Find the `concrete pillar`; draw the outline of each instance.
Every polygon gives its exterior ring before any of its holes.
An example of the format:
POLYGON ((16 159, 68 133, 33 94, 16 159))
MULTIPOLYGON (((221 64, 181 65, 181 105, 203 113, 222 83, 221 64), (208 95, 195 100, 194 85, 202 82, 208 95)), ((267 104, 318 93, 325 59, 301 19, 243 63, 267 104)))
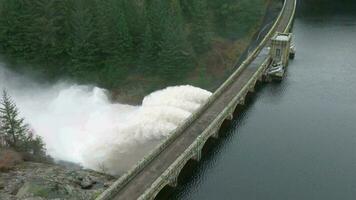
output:
POLYGON ((255 84, 252 84, 249 88, 249 92, 252 93, 256 92, 255 91, 255 84))
POLYGON ((240 99, 238 104, 243 105, 245 105, 245 96, 240 99))
POLYGON ((215 139, 219 139, 219 129, 216 130, 215 129, 211 137, 215 139))
POLYGON ((230 121, 232 121, 234 117, 233 114, 234 110, 232 111, 227 115, 226 119, 230 121))
POLYGON ((168 185, 171 187, 177 187, 178 183, 178 179, 179 173, 180 171, 173 173, 169 179, 168 185))
MULTIPOLYGON (((191 158, 196 161, 200 161, 202 156, 202 153, 201 148, 202 148, 201 146, 198 150, 197 148, 195 155, 191 158)), ((204 145, 203 143, 202 145, 204 145)))

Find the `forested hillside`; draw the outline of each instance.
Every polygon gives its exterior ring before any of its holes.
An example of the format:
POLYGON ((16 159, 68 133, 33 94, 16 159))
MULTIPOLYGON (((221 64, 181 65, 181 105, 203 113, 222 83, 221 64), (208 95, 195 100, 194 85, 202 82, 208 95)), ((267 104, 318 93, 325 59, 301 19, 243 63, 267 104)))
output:
POLYGON ((215 69, 222 75, 224 68, 215 68, 219 65, 224 66, 232 64, 238 54, 239 48, 245 47, 248 42, 246 35, 251 35, 261 20, 268 0, 0 0, 0 52, 13 68, 20 71, 24 68, 33 70, 51 80, 56 80, 63 77, 73 79, 82 83, 95 83, 102 87, 116 90, 125 88, 129 90, 134 87, 142 93, 168 85, 193 82, 202 87, 208 87, 206 82, 215 69))

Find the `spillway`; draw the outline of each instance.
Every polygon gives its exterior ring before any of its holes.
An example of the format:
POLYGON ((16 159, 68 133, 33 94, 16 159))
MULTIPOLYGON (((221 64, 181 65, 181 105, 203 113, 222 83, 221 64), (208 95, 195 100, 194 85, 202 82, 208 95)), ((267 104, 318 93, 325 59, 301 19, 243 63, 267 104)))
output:
POLYGON ((141 106, 126 105, 111 101, 109 91, 93 86, 64 82, 48 85, 42 85, 30 79, 7 70, 3 64, 0 69, 0 88, 6 88, 18 106, 22 116, 26 118, 26 122, 30 124, 35 133, 41 136, 46 144, 48 154, 57 160, 73 162, 88 168, 116 175, 123 173, 145 156, 159 143, 163 140, 209 98, 211 93, 202 89, 187 85, 170 87, 152 93, 145 97, 141 106))

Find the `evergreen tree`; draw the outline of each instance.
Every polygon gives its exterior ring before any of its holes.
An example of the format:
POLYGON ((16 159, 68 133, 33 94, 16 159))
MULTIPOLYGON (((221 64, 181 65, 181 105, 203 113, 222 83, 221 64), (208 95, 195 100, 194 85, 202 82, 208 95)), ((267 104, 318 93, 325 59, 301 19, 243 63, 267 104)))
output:
POLYGON ((31 46, 31 40, 28 34, 28 28, 31 17, 31 10, 27 6, 27 2, 22 0, 15 0, 11 1, 7 0, 2 0, 0 3, 1 8, 0 26, 0 41, 1 49, 3 53, 8 54, 20 60, 25 59, 30 59, 34 55, 31 46))
POLYGON ((194 12, 192 4, 194 4, 194 2, 190 0, 180 0, 180 2, 183 14, 186 19, 188 19, 188 20, 192 18, 193 12, 194 12))
POLYGON ((97 67, 96 62, 99 60, 98 55, 99 52, 97 36, 99 31, 96 26, 96 19, 95 6, 96 4, 94 0, 75 0, 72 5, 73 7, 71 14, 71 26, 72 32, 70 36, 71 40, 72 46, 70 54, 72 67, 69 70, 71 76, 85 78, 89 78, 97 71, 96 68, 97 67))
POLYGON ((187 37, 183 27, 183 20, 181 14, 181 10, 180 5, 178 0, 172 0, 169 9, 169 15, 166 20, 161 46, 161 51, 159 54, 159 59, 162 66, 161 73, 167 80, 172 78, 177 80, 186 74, 189 69, 192 60, 191 53, 191 49, 187 41, 187 37), (177 73, 178 69, 180 73, 177 73))
POLYGON ((129 64, 132 61, 133 57, 133 42, 131 34, 130 34, 125 14, 121 8, 120 5, 116 5, 114 11, 116 15, 115 14, 115 19, 116 23, 112 25, 114 26, 113 27, 117 36, 114 38, 117 45, 117 49, 116 54, 115 56, 119 58, 119 62, 125 65, 129 64))
POLYGON ((116 23, 115 17, 114 17, 116 13, 112 3, 113 0, 101 0, 103 1, 98 0, 97 6, 98 4, 97 12, 98 10, 97 22, 97 26, 100 30, 100 34, 98 34, 98 43, 100 51, 100 55, 102 59, 100 64, 105 66, 106 64, 111 62, 112 57, 118 53, 115 53, 118 45, 117 42, 117 35, 114 27, 113 26, 114 23, 116 23))
POLYGON ((23 150, 23 142, 27 140, 27 135, 29 131, 28 125, 24 123, 24 118, 20 118, 19 116, 19 112, 15 104, 9 96, 5 90, 4 89, 2 96, 2 98, 0 102, 0 133, 5 139, 6 143, 11 147, 16 149, 17 150, 23 150))
POLYGON ((40 136, 34 136, 33 132, 29 129, 29 125, 25 123, 25 120, 19 116, 19 112, 14 102, 5 90, 4 90, 2 95, 2 99, 0 101, 0 136, 4 141, 5 147, 12 148, 20 152, 27 153, 31 155, 36 156, 39 158, 46 158, 45 151, 45 146, 40 136))
POLYGON ((106 0, 99 4, 98 5, 98 25, 100 32, 98 35, 100 49, 102 53, 106 58, 106 64, 109 65, 115 64, 120 65, 128 65, 132 60, 133 56, 133 40, 128 27, 127 19, 125 13, 123 9, 123 4, 121 1, 113 0, 106 0))
POLYGON ((206 0, 195 0, 191 2, 192 6, 192 11, 193 9, 192 16, 193 25, 192 28, 191 37, 193 46, 196 52, 201 53, 205 52, 209 47, 210 46, 210 42, 209 17, 207 11, 208 9, 206 0))
POLYGON ((111 21, 107 31, 107 36, 103 35, 102 40, 102 51, 108 56, 106 59, 105 66, 102 70, 102 78, 104 85, 112 88, 117 86, 126 77, 130 67, 133 65, 134 59, 136 57, 134 49, 133 40, 132 36, 129 29, 126 16, 124 11, 122 1, 112 0, 110 4, 111 8, 108 13, 108 17, 111 21))
POLYGON ((39 56, 37 56, 40 63, 44 63, 46 72, 45 73, 53 77, 57 72, 53 65, 56 62, 63 63, 63 57, 65 56, 66 46, 66 37, 68 33, 68 29, 65 22, 66 14, 66 8, 64 0, 36 0, 30 4, 32 11, 34 14, 30 32, 33 39, 32 43, 35 44, 34 46, 39 56))
POLYGON ((150 2, 146 4, 147 22, 149 25, 151 29, 153 38, 153 51, 157 56, 161 49, 161 43, 163 39, 163 33, 165 30, 166 20, 168 13, 168 9, 167 2, 169 1, 155 0, 151 0, 150 2))
POLYGON ((157 57, 154 46, 154 39, 153 37, 151 28, 149 24, 147 24, 145 33, 143 39, 142 49, 140 55, 140 66, 139 70, 142 72, 147 72, 151 73, 155 71, 154 66, 154 64, 157 59, 157 57))
POLYGON ((33 132, 30 131, 27 139, 25 142, 25 149, 27 149, 27 153, 28 153, 34 156, 34 159, 36 159, 40 161, 47 161, 51 159, 46 155, 45 149, 46 150, 45 144, 40 136, 34 135, 33 132))
POLYGON ((142 1, 143 0, 114 0, 117 1, 120 5, 121 12, 123 12, 125 16, 126 22, 132 42, 133 46, 133 50, 139 50, 139 48, 135 48, 140 46, 141 38, 141 36, 143 32, 145 27, 144 21, 144 8, 140 5, 142 1))

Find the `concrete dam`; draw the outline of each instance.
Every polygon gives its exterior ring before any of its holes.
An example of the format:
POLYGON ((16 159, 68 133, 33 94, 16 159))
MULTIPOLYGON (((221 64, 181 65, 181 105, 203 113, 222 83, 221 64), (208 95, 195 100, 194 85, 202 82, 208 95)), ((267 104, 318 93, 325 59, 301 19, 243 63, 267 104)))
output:
POLYGON ((199 161, 201 157, 203 147, 209 138, 218 138, 221 125, 227 120, 232 120, 236 109, 238 105, 243 105, 248 94, 254 92, 255 87, 258 82, 268 82, 274 80, 280 81, 283 77, 287 66, 289 58, 293 58, 295 51, 292 39, 291 31, 295 14, 297 0, 285 0, 279 16, 275 20, 273 25, 260 43, 255 49, 230 77, 219 87, 203 106, 188 119, 186 120, 184 124, 176 129, 173 134, 162 143, 152 152, 121 177, 107 190, 98 197, 97 200, 116 199, 154 199, 159 192, 167 185, 174 186, 178 184, 177 180, 181 171, 190 159, 199 161))

